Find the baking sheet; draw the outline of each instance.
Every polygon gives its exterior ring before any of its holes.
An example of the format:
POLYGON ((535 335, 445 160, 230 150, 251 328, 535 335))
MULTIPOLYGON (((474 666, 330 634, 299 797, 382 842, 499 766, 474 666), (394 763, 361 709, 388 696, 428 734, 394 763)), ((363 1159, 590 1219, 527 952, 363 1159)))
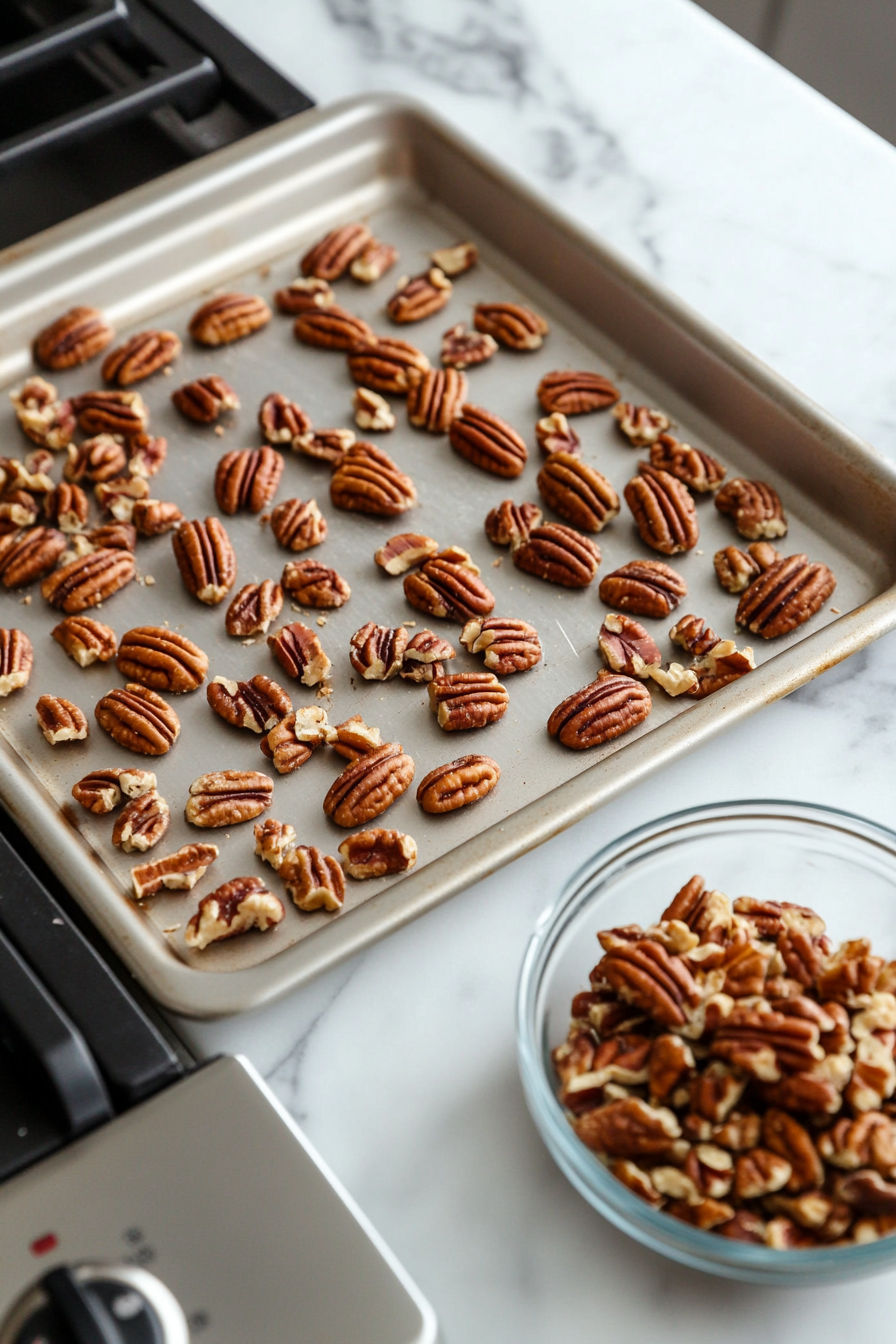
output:
MULTIPOLYGON (((330 525, 325 544, 304 555, 334 566, 353 586, 348 604, 326 614, 285 606, 280 621, 299 618, 317 630, 333 664, 331 697, 288 683, 294 704, 324 703, 335 723, 357 712, 414 756, 417 781, 436 765, 472 750, 491 754, 503 768, 500 786, 478 806, 441 819, 424 816, 410 791, 379 820, 414 835, 419 849, 417 870, 404 878, 347 884, 345 909, 337 916, 288 910, 276 932, 250 935, 195 953, 184 947, 184 928, 200 897, 232 876, 255 873, 279 882, 253 855, 252 824, 201 834, 182 818, 190 781, 208 769, 267 769, 276 782, 271 816, 294 823, 300 841, 334 853, 346 833, 324 817, 320 803, 343 761, 322 749, 294 775, 279 777, 261 755, 256 735, 229 727, 209 710, 203 690, 173 699, 183 728, 168 756, 139 762, 155 769, 173 822, 157 854, 199 838, 219 843, 222 854, 192 893, 159 895, 136 908, 127 895, 134 861, 110 845, 114 817, 94 818, 70 799, 71 785, 89 769, 135 762, 94 723, 94 703, 122 678, 112 665, 78 669, 48 634, 58 618, 35 592, 1 594, 2 623, 27 629, 36 647, 35 669, 26 691, 0 703, 1 792, 147 987, 169 1006, 201 1015, 248 1008, 343 957, 570 822, 662 762, 807 679, 894 623, 887 521, 896 499, 892 474, 867 452, 761 367, 718 406, 719 391, 741 352, 717 336, 716 377, 705 377, 681 314, 614 258, 613 282, 627 281, 629 331, 619 324, 610 292, 594 307, 585 264, 608 259, 586 240, 549 286, 570 229, 542 241, 525 225, 527 208, 544 231, 550 213, 420 114, 385 100, 362 100, 342 110, 306 115, 225 155, 217 176, 230 181, 231 199, 219 206, 230 230, 215 217, 215 164, 196 165, 173 175, 167 193, 145 189, 55 231, 3 272, 12 316, 0 369, 19 376, 27 364, 16 331, 27 337, 71 300, 102 302, 117 321, 120 339, 150 322, 182 333, 197 302, 219 288, 271 295, 296 275, 296 257, 330 225, 361 215, 402 253, 398 266, 372 288, 339 281, 336 300, 383 332, 413 341, 437 364, 441 333, 484 299, 530 302, 549 319, 552 332, 537 353, 505 352, 468 373, 471 398, 517 426, 531 448, 526 471, 510 483, 479 471, 452 452, 447 440, 409 428, 400 398, 396 431, 373 436, 416 481, 421 504, 395 521, 342 513, 329 503, 329 467, 287 452, 277 499, 316 497, 330 525), (659 405, 673 417, 675 434, 716 454, 734 475, 760 476, 780 490, 791 525, 781 553, 805 552, 833 568, 839 585, 826 610, 783 641, 752 641, 761 670, 697 706, 652 686, 653 712, 640 729, 594 752, 571 753, 547 737, 544 725, 553 707, 600 670, 595 640, 604 612, 596 590, 564 591, 522 574, 484 537, 483 517, 502 498, 540 501, 534 481, 543 459, 534 439, 537 382, 547 370, 565 367, 594 368, 617 381, 625 399, 659 405), (538 627, 546 656, 535 670, 505 678, 511 704, 503 721, 480 732, 446 734, 437 727, 425 689, 406 682, 365 683, 349 667, 348 639, 364 623, 430 625, 456 644, 452 672, 483 667, 459 646, 460 626, 428 620, 405 602, 401 580, 387 578, 373 565, 373 552, 392 533, 410 528, 471 551, 496 599, 495 614, 526 618, 538 627), (395 329, 382 310, 400 275, 420 272, 431 250, 470 236, 481 246, 481 265, 456 281, 449 306, 423 323, 395 329), (92 725, 89 741, 52 749, 37 730, 33 705, 43 692, 67 695, 83 708, 92 725), (96 242, 105 222, 109 250, 64 301, 51 278, 96 242), (537 250, 539 280, 491 237, 515 217, 525 243, 537 250), (485 193, 472 190, 484 171, 502 206, 481 218, 485 193), (654 314, 645 339, 637 327, 646 292, 654 314), (656 358, 650 346, 664 325, 673 327, 656 358), (765 418, 761 434, 750 424, 758 406, 765 418)), ((299 401, 318 426, 351 425, 352 391, 344 356, 298 345, 289 319, 277 313, 263 333, 214 352, 188 342, 170 377, 159 375, 138 387, 151 410, 151 431, 169 438, 169 459, 150 489, 194 518, 215 512, 213 470, 223 452, 260 443, 255 414, 262 397, 276 389, 299 401), (174 386, 216 372, 235 386, 243 407, 223 420, 224 433, 187 424, 169 402, 174 386)), ((225 606, 207 608, 185 595, 167 536, 138 544, 139 580, 95 612, 121 635, 135 624, 169 624, 202 646, 214 675, 245 679, 262 670, 288 685, 262 639, 248 645, 224 633, 225 606)), ((710 560, 717 547, 739 541, 733 526, 705 497, 697 502, 702 537, 696 550, 670 561, 688 582, 689 595, 667 621, 646 621, 666 658, 680 659, 667 630, 685 611, 704 616, 721 637, 733 636, 736 600, 719 589, 710 560)), ((630 447, 607 412, 575 419, 585 455, 621 491, 645 452, 630 447)), ((255 515, 224 519, 238 556, 237 585, 278 576, 289 556, 255 515)), ((650 558, 624 508, 599 537, 602 575, 633 557, 650 558)), ((101 385, 97 362, 54 378, 63 396, 101 385)), ((27 450, 10 408, 1 412, 7 454, 27 450)))

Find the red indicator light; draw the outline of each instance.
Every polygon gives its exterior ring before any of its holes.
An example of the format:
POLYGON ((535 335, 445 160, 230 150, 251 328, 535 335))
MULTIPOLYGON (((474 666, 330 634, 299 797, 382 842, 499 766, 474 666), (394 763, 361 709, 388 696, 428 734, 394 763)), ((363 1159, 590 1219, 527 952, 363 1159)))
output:
POLYGON ((35 1239, 30 1245, 30 1250, 33 1255, 38 1256, 42 1256, 55 1249, 58 1245, 58 1238, 55 1233, 49 1232, 35 1239))

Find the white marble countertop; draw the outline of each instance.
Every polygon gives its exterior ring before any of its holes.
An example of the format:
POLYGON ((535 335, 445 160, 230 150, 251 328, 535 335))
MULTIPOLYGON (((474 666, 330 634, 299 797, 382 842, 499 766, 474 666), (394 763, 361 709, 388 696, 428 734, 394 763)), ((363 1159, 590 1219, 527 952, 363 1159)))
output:
MULTIPOLYGON (((832 804, 893 824, 896 811, 895 639, 889 638, 699 751, 501 873, 267 1011, 217 1024, 184 1024, 184 1032, 202 1052, 243 1051, 257 1065, 434 1303, 448 1344, 531 1344, 624 1331, 633 1338, 736 1344, 810 1344, 887 1335, 896 1273, 862 1284, 786 1291, 731 1284, 679 1268, 624 1238, 592 1212, 554 1167, 529 1120, 517 1075, 513 1018, 516 977, 533 923, 562 880, 600 843, 661 814, 699 802, 742 797, 789 797, 832 804)), ((323 103, 367 89, 403 90, 425 100, 750 348, 882 451, 896 459, 896 230, 896 151, 684 0, 572 0, 549 6, 530 0, 377 0, 206 0, 207 5, 323 103)))

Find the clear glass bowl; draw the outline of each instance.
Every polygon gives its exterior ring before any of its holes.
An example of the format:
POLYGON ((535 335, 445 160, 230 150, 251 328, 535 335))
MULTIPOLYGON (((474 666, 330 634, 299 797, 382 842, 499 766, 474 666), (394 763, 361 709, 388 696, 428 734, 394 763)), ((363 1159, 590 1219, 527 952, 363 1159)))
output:
POLYGON ((602 849, 572 878, 539 920, 524 960, 518 991, 518 1050, 522 1081, 530 1112, 554 1160, 584 1198, 618 1228, 654 1250, 686 1265, 726 1277, 762 1283, 799 1284, 857 1278, 892 1268, 896 1262, 896 1235, 859 1246, 781 1252, 700 1231, 648 1206, 612 1176, 595 1155, 577 1139, 556 1096, 550 1050, 566 1038, 572 995, 588 986, 588 973, 602 954, 596 939, 597 930, 631 923, 650 924, 687 879, 696 873, 733 898, 744 894, 811 905, 826 920, 833 942, 857 936, 870 936, 876 953, 896 958, 896 833, 843 811, 792 802, 740 801, 694 808, 659 819, 624 836, 602 849))

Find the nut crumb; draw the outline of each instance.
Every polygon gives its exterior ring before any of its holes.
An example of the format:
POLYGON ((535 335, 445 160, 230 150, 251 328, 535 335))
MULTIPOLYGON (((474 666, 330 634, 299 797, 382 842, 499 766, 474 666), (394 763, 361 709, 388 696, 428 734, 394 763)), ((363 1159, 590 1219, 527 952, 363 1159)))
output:
POLYGON ((256 637, 250 637, 244 639, 241 641, 242 645, 247 647, 255 645, 257 641, 256 637))
POLYGON ((223 437, 224 433, 224 427, 220 425, 216 425, 214 429, 215 435, 219 437, 223 437))
POLYGON ((20 599, 21 604, 26 606, 32 603, 32 594, 27 594, 20 599))
MULTIPOLYGON (((841 609, 832 606, 830 609, 831 613, 836 614, 841 614, 841 609)), ((26 600, 30 600, 30 598, 26 600)))
POLYGON ((63 926, 65 921, 61 918, 57 917, 52 920, 52 924, 63 926))
POLYGON ((330 683, 324 682, 318 688, 316 694, 316 698, 328 698, 332 696, 333 692, 333 688, 330 683))
POLYGON ((166 927, 162 930, 166 934, 172 934, 178 931, 182 926, 180 923, 170 926, 166 927))
POLYGON ((416 627, 417 622, 414 620, 407 620, 400 623, 406 627, 416 627))
POLYGON ((327 623, 327 617, 323 615, 318 617, 316 622, 319 627, 324 627, 327 623))
POLYGON ((154 586, 156 582, 154 576, 150 575, 146 575, 144 578, 144 582, 146 586, 154 586))
POLYGON ((271 273, 271 266, 265 262, 258 269, 258 274, 260 278, 265 279, 269 277, 271 273))
POLYGON ((701 556, 705 553, 702 549, 696 548, 694 553, 697 555, 701 556))
POLYGON ((261 527, 265 527, 270 523, 271 514, 267 512, 261 514, 258 521, 261 527))
POLYGON ((492 567, 496 568, 501 566, 502 562, 502 557, 498 557, 492 561, 492 567))
POLYGON ((172 367, 169 365, 164 367, 162 371, 164 376, 172 377, 173 371, 172 367))

